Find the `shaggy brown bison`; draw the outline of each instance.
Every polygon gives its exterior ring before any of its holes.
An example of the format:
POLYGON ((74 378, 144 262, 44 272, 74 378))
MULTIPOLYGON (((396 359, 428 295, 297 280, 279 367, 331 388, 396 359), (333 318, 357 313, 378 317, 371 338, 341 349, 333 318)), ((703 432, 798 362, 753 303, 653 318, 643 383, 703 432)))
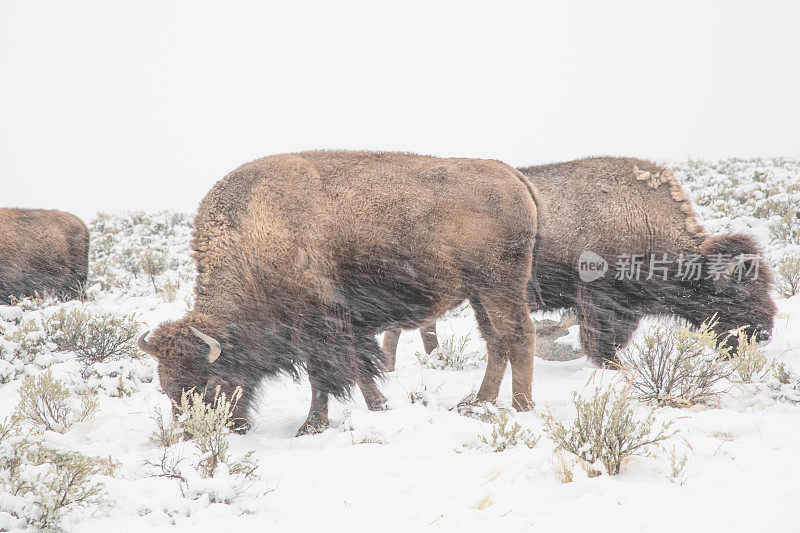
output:
POLYGON ((38 294, 42 296, 50 295, 65 299, 82 298, 87 279, 88 265, 89 233, 87 227, 78 217, 61 211, 49 210, 0 208, 0 303, 9 303, 11 299, 38 294))
POLYGON ((513 404, 519 409, 530 408, 534 333, 525 292, 531 273, 538 214, 533 187, 521 173, 497 161, 466 159, 443 159, 409 154, 332 151, 317 151, 266 157, 241 166, 217 183, 200 204, 192 244, 198 271, 195 306, 183 319, 161 325, 139 345, 158 360, 160 383, 170 398, 177 401, 184 389, 222 390, 230 396, 238 386, 244 392, 234 415, 243 419, 262 378, 281 372, 296 376, 300 367, 307 369, 313 395, 308 417, 297 434, 319 431, 328 424, 328 396, 343 397, 358 383, 370 409, 382 409, 386 401, 374 382, 383 370, 383 357, 374 335, 394 327, 412 328, 428 322, 467 299, 473 305, 490 354, 489 366, 478 399, 491 402, 496 398, 507 362, 511 361, 513 404))
MULTIPOLYGON (((538 309, 549 310, 572 308, 578 312, 582 348, 589 357, 600 364, 617 364, 616 351, 628 343, 641 318, 647 315, 674 315, 696 326, 715 315, 718 321, 716 329, 721 333, 744 326, 759 340, 769 340, 776 309, 770 293, 772 277, 767 264, 761 260, 761 249, 750 236, 738 234, 709 236, 697 221, 691 204, 669 170, 651 162, 637 159, 602 157, 518 169, 529 178, 540 195, 543 215, 533 282, 538 285, 542 299, 538 309)), ((393 369, 398 331, 388 332, 384 346, 387 353, 387 368, 393 369)), ((421 330, 429 345, 433 343, 430 332, 421 330)))

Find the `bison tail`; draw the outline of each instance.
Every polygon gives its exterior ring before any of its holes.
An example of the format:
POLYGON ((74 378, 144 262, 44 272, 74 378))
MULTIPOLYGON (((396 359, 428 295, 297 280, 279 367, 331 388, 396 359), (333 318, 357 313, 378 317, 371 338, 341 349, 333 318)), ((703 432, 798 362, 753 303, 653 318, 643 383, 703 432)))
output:
POLYGON ((544 215, 543 216, 544 202, 534 186, 527 176, 517 170, 517 175, 520 180, 527 188, 536 206, 537 216, 536 225, 536 229, 532 254, 532 262, 531 281, 528 286, 528 290, 533 293, 528 295, 528 301, 534 304, 538 307, 544 305, 541 289, 536 274, 536 269, 537 261, 540 249, 540 238, 544 215))

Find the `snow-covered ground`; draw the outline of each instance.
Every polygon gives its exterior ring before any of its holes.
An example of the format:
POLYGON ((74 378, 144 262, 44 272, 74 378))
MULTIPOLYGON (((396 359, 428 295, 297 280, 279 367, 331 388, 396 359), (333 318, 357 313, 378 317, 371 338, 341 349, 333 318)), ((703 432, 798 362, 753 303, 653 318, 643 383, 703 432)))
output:
MULTIPOLYGON (((144 463, 158 458, 159 447, 149 439, 155 428, 154 410, 169 411, 169 402, 158 386, 154 361, 132 357, 96 364, 83 373, 75 353, 61 352, 45 338, 27 359, 16 354, 22 338, 13 334, 25 324, 82 305, 93 312, 132 315, 147 328, 182 315, 192 304, 193 267, 188 252, 191 217, 165 213, 107 216, 93 222, 92 281, 88 303, 0 306, 0 377, 0 417, 12 414, 22 377, 48 368, 76 394, 97 392, 99 407, 94 417, 76 424, 63 434, 49 432, 45 437, 55 446, 120 463, 113 475, 100 476, 110 501, 102 510, 73 510, 61 520, 65 530, 87 532, 162 530, 304 531, 311 528, 356 531, 484 531, 536 529, 540 531, 798 531, 800 519, 794 506, 800 474, 800 402, 800 296, 776 298, 780 312, 766 355, 786 364, 791 372, 789 385, 781 385, 770 375, 754 384, 732 384, 716 405, 656 409, 658 422, 672 421, 678 434, 649 456, 628 459, 619 475, 590 478, 576 465, 572 483, 561 483, 553 468, 554 444, 544 435, 533 449, 520 445, 495 454, 479 438, 491 430, 490 424, 461 415, 453 408, 481 382, 483 365, 457 370, 429 369, 414 355, 423 350, 418 334, 405 332, 399 343, 397 370, 387 375, 383 388, 392 410, 371 413, 356 391, 353 401, 331 405, 331 428, 317 436, 293 437, 307 413, 310 397, 309 383, 280 379, 265 383, 251 432, 229 437, 232 454, 239 457, 253 449, 259 462, 258 479, 239 486, 222 472, 218 479, 193 481, 189 487, 173 479, 158 476, 144 463), (670 453, 688 456, 683 483, 670 480, 670 453)), ((731 161, 712 163, 687 162, 671 166, 699 204, 699 213, 711 231, 740 230, 754 233, 767 248, 772 262, 800 250, 800 224, 795 206, 800 205, 800 162, 781 160, 731 161)), ((597 370, 584 357, 566 363, 536 359, 533 389, 535 410, 511 415, 516 422, 543 436, 543 414, 565 420, 574 414, 571 392, 615 382, 617 372, 597 370)), ((486 352, 468 307, 445 318, 437 326, 440 339, 468 337, 466 352, 486 352)), ((0 530, 21 523, 5 513, 20 505, 5 494, 0 495, 0 530)), ((498 404, 510 406, 510 378, 506 375, 498 404)))

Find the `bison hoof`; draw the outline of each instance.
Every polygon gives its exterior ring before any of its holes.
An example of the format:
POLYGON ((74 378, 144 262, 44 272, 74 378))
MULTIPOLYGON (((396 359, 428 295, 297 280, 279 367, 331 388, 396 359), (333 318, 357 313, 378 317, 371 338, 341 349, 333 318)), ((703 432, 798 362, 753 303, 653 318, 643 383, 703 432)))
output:
POLYGON ((459 402, 456 407, 457 412, 463 416, 483 421, 491 421, 500 410, 493 402, 481 400, 475 394, 470 394, 459 402))
POLYGON ((525 412, 533 410, 534 406, 533 401, 525 398, 520 399, 518 398, 514 398, 512 405, 516 411, 521 412, 525 412))
POLYGON ((371 398, 366 400, 367 406, 370 411, 386 411, 391 409, 388 403, 388 400, 384 397, 380 397, 376 398, 371 398))
POLYGON ((305 421, 303 425, 300 427, 295 436, 297 437, 305 435, 313 435, 318 434, 323 432, 327 429, 329 425, 327 421, 315 420, 309 420, 311 419, 305 421))
POLYGON ((246 433, 250 430, 251 426, 250 422, 246 420, 242 419, 235 419, 234 424, 233 431, 238 434, 242 435, 246 433))
POLYGON ((601 369, 614 370, 619 370, 621 367, 621 363, 616 357, 612 358, 600 357, 598 358, 593 358, 594 363, 601 369))

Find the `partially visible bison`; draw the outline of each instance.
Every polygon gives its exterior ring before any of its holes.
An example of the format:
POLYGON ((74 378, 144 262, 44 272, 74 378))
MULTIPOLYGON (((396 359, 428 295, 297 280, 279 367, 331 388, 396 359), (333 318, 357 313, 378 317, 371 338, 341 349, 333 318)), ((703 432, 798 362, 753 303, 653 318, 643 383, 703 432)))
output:
POLYGON ((428 322, 467 299, 473 305, 489 354, 489 366, 477 399, 495 401, 508 360, 512 367, 512 402, 519 409, 530 409, 534 333, 526 293, 538 223, 534 189, 522 174, 501 162, 469 159, 443 159, 409 154, 332 151, 317 151, 266 157, 241 166, 216 184, 199 206, 192 243, 198 271, 194 309, 179 321, 162 324, 148 337, 140 337, 140 347, 157 359, 161 385, 170 398, 177 401, 185 389, 220 390, 230 396, 238 386, 244 391, 234 415, 243 420, 261 379, 281 372, 296 376, 299 368, 307 369, 313 393, 308 417, 297 434, 316 432, 328 425, 328 397, 346 397, 354 384, 359 385, 370 409, 383 409, 386 401, 374 382, 383 370, 383 355, 374 335, 389 328, 412 328, 428 322))
MULTIPOLYGON (((573 309, 577 311, 583 352, 600 365, 617 366, 616 351, 628 343, 642 317, 649 315, 670 315, 680 317, 695 326, 715 316, 718 334, 743 327, 759 341, 770 339, 776 308, 770 294, 772 276, 768 266, 762 259, 761 250, 753 238, 742 234, 709 236, 696 219, 690 202, 670 171, 651 162, 637 159, 602 157, 518 169, 530 179, 540 196, 543 215, 533 281, 540 290, 542 310, 573 309)), ((387 367, 393 370, 397 331, 387 333, 387 367)), ((429 345, 433 343, 429 331, 421 331, 429 345)))
POLYGON ((86 284, 88 271, 89 232, 85 224, 77 217, 69 213, 51 210, 0 208, 0 303, 8 304, 14 298, 38 295, 51 295, 64 299, 81 298, 86 284))

